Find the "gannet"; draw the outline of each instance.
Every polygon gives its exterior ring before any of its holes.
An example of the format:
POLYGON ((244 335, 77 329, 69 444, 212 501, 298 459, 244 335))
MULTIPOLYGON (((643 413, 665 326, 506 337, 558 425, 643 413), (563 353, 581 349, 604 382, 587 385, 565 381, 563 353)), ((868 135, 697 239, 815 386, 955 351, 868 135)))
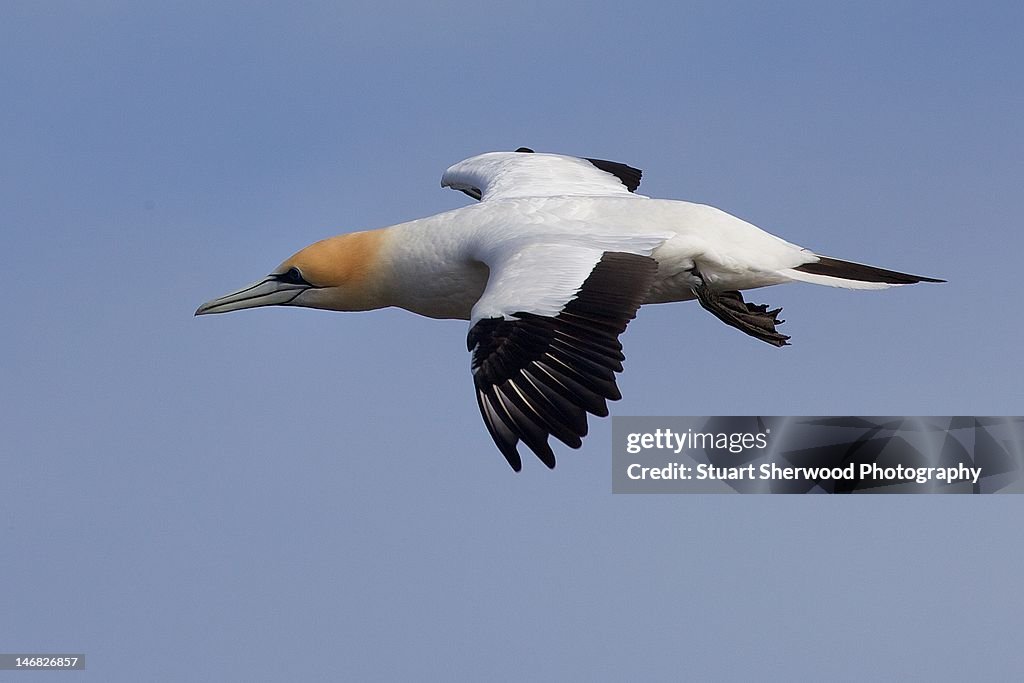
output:
POLYGON ((393 226, 330 237, 299 250, 260 281, 199 306, 195 316, 268 306, 297 306, 342 311, 360 311, 395 306, 431 318, 469 320, 467 343, 478 406, 491 437, 514 471, 521 470, 520 441, 551 469, 556 463, 549 436, 577 449, 588 430, 587 415, 608 416, 607 401, 621 398, 616 382, 624 357, 619 338, 641 305, 694 300, 723 322, 769 344, 785 346, 790 338, 776 330, 781 309, 747 303, 740 291, 795 281, 855 289, 872 289, 943 280, 898 272, 824 256, 783 240, 715 207, 682 201, 649 198, 636 193, 643 172, 619 162, 542 153, 522 147, 514 152, 489 152, 460 161, 446 170, 440 184, 480 200, 476 204, 393 226))

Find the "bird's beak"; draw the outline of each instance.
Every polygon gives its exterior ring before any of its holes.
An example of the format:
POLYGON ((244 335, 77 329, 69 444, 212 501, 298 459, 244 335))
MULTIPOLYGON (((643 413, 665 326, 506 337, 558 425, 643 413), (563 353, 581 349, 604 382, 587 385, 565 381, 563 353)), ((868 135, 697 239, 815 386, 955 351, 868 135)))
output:
POLYGON ((304 291, 310 288, 309 285, 288 283, 280 281, 273 276, 269 276, 263 280, 202 304, 195 312, 196 316, 208 314, 221 313, 251 308, 275 305, 286 305, 290 303, 304 291))

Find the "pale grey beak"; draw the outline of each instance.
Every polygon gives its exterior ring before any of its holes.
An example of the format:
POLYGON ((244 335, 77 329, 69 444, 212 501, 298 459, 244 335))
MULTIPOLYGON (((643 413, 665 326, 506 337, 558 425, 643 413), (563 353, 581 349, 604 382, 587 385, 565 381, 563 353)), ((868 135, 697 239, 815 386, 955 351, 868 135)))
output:
POLYGON ((195 315, 222 313, 243 309, 275 305, 286 305, 290 303, 304 291, 310 289, 310 285, 284 282, 272 275, 259 282, 254 283, 238 290, 207 302, 202 305, 196 310, 195 315))

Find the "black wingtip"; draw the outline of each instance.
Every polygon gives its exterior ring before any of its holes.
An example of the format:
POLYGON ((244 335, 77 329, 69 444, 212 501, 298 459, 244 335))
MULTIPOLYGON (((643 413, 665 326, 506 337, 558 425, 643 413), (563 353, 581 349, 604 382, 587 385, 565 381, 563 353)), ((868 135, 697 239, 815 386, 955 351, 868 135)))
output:
POLYGON ((607 401, 621 398, 614 375, 622 369, 622 348, 618 338, 638 310, 657 271, 657 263, 649 257, 619 252, 605 252, 573 298, 553 317, 522 311, 503 317, 481 319, 471 328, 467 336, 478 406, 488 431, 513 470, 518 471, 523 466, 517 448, 521 442, 550 469, 555 468, 555 456, 548 439, 552 436, 572 448, 579 448, 587 431, 587 413, 602 417, 608 415, 607 401))
POLYGON ((586 160, 599 169, 615 176, 623 183, 630 192, 635 192, 638 188, 642 179, 643 171, 622 163, 607 160, 586 158, 586 160))
POLYGON ((503 443, 497 443, 500 451, 512 469, 516 472, 522 471, 522 461, 517 449, 515 443, 511 444, 503 443))
MULTIPOLYGON (((599 169, 615 176, 631 192, 635 192, 638 188, 642 179, 643 171, 623 163, 600 159, 586 158, 584 159, 599 169)), ((515 150, 516 153, 535 153, 535 150, 528 147, 520 147, 515 150)))

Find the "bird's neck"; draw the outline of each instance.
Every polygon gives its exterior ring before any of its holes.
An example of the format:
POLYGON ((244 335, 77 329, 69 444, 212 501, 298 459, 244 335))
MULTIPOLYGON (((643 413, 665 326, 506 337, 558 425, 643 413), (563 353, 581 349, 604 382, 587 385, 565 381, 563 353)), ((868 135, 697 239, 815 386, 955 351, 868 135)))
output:
POLYGON ((381 234, 375 275, 380 277, 376 290, 383 305, 399 307, 429 317, 440 318, 468 319, 473 305, 479 298, 487 281, 487 267, 472 257, 472 232, 468 229, 461 209, 371 232, 381 234))

